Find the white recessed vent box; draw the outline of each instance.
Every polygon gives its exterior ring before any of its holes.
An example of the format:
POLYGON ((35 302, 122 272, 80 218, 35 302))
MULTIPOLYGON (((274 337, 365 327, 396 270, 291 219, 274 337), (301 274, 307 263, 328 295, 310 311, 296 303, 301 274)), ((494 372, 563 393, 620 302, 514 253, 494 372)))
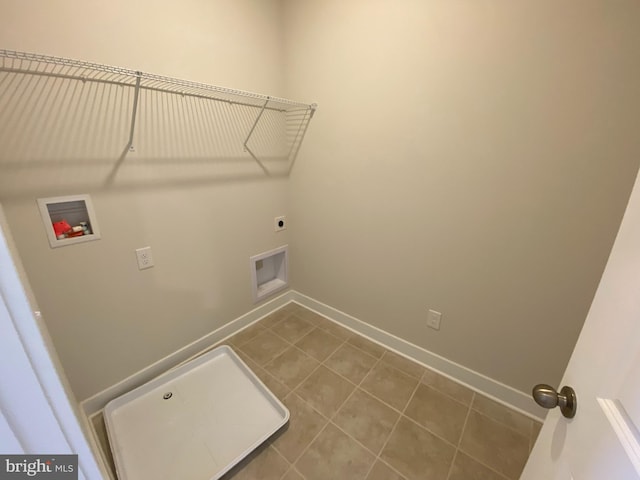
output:
POLYGON ((259 301, 268 296, 287 287, 288 285, 288 244, 276 249, 250 257, 250 264, 252 279, 252 290, 254 303, 259 301))
POLYGON ((100 232, 90 196, 85 194, 59 197, 43 198, 37 200, 49 243, 52 248, 80 243, 100 239, 100 232))

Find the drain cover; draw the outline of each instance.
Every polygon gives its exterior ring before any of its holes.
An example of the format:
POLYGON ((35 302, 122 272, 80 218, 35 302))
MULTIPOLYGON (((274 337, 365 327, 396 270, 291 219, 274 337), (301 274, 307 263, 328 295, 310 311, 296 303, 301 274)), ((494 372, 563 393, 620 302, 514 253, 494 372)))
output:
POLYGON ((173 394, 171 393, 173 392, 168 392, 163 395, 163 399, 167 400, 171 398, 173 394))

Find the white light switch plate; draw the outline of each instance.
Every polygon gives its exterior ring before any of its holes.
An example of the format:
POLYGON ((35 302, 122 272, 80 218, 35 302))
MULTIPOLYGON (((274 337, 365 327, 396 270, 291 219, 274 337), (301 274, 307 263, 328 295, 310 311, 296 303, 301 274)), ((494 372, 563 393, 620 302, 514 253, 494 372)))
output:
POLYGON ((148 246, 141 248, 135 250, 136 254, 138 265, 139 270, 141 270, 153 267, 154 265, 151 249, 152 248, 148 246))

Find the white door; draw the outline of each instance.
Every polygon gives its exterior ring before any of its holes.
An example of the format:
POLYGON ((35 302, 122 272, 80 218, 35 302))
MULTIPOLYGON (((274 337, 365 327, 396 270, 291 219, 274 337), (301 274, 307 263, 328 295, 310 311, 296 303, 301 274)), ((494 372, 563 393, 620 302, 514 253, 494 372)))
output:
POLYGON ((73 396, 67 389, 63 373, 41 317, 34 310, 35 304, 16 252, 9 235, 6 221, 0 204, 0 454, 78 454, 78 480, 95 480, 109 478, 104 467, 94 455, 79 420, 73 396))
MULTIPOLYGON (((636 182, 616 240, 588 315, 561 384, 573 387, 577 397, 577 412, 573 419, 565 419, 557 407, 550 412, 520 480, 640 480, 640 344, 640 175, 636 182)), ((544 345, 540 345, 540 354, 544 356, 544 345)))

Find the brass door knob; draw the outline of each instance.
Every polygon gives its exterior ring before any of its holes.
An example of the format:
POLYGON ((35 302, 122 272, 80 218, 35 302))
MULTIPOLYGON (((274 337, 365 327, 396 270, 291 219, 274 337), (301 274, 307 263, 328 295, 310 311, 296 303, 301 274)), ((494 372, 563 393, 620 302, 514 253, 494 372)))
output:
POLYGON ((552 386, 544 384, 538 384, 533 388, 532 395, 537 404, 544 408, 551 409, 559 406, 562 414, 567 418, 572 418, 575 416, 577 408, 577 399, 574 391, 571 387, 567 386, 562 387, 559 394, 552 386))

